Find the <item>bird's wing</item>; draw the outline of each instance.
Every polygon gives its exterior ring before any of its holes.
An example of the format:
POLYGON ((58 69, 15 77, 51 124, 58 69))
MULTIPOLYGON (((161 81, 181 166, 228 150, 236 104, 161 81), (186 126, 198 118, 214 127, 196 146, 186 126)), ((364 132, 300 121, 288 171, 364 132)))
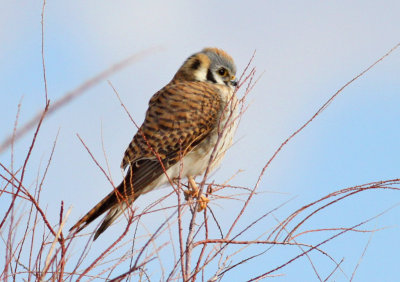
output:
MULTIPOLYGON (((217 125, 221 108, 221 100, 218 88, 209 83, 203 82, 182 82, 168 85, 155 94, 149 102, 149 106, 144 123, 138 131, 126 150, 121 167, 126 168, 129 164, 130 168, 127 175, 132 181, 134 192, 140 194, 140 190, 144 188, 171 166, 176 163, 199 143, 206 138, 211 131, 217 125)), ((131 193, 124 191, 127 197, 131 193)))

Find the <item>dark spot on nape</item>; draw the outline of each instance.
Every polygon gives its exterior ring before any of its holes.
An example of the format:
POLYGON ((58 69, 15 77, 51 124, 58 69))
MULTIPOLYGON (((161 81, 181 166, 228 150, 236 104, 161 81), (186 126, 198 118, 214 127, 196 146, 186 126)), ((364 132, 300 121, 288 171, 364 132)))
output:
POLYGON ((215 79, 213 74, 210 69, 208 69, 207 76, 207 80, 213 82, 213 83, 217 83, 217 81, 215 79))
POLYGON ((191 65, 191 67, 190 65, 191 69, 196 70, 200 67, 201 63, 200 60, 196 59, 195 59, 191 65))

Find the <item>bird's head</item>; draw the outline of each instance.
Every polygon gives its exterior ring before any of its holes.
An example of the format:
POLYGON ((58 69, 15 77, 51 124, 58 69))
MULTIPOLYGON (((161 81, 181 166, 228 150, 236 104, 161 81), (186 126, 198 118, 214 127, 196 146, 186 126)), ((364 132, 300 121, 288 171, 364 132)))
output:
POLYGON ((173 81, 197 81, 206 82, 224 85, 233 88, 237 85, 236 76, 236 66, 231 56, 221 49, 215 48, 206 48, 199 52, 194 54, 186 60, 174 76, 173 81))

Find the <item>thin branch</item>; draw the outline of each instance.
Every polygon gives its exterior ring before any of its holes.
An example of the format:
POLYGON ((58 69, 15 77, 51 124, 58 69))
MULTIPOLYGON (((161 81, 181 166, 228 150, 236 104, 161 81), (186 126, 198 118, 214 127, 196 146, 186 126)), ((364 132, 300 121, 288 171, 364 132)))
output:
POLYGON ((240 218, 243 214, 247 207, 251 199, 254 195, 258 187, 265 172, 275 158, 286 144, 305 128, 319 115, 323 112, 342 91, 348 86, 366 73, 371 69, 377 64, 383 60, 399 47, 400 43, 398 43, 385 54, 363 71, 349 81, 343 86, 326 101, 310 119, 306 122, 286 139, 278 148, 274 153, 272 157, 268 160, 266 164, 262 169, 257 180, 253 190, 246 201, 231 227, 229 231, 227 237, 230 234, 240 218))
MULTIPOLYGON (((45 58, 44 45, 44 14, 45 10, 46 0, 43 0, 42 10, 41 17, 41 51, 42 61, 43 77, 45 92, 45 101, 47 104, 49 100, 48 97, 47 81, 46 76, 45 58)), ((1 153, 1 148, 0 151, 1 153)))
POLYGON ((366 244, 360 257, 355 268, 349 281, 353 281, 357 270, 361 263, 362 259, 363 259, 370 244, 372 240, 372 238, 375 233, 376 232, 372 232, 370 236, 369 237, 367 244, 366 244))

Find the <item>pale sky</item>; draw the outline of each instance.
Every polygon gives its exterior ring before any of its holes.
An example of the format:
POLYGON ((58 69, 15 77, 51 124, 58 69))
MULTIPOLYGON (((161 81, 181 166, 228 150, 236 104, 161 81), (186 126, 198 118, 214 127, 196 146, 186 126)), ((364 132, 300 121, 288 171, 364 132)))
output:
MULTIPOLYGON (((285 139, 312 116, 325 101, 347 82, 400 42, 400 1, 145 1, 48 1, 45 11, 45 54, 49 99, 54 101, 109 66, 130 55, 148 48, 157 47, 162 49, 113 75, 109 78, 137 123, 141 123, 151 95, 168 83, 178 68, 187 57, 207 46, 223 48, 235 59, 239 74, 243 70, 255 49, 254 65, 262 76, 248 98, 249 107, 242 120, 236 136, 237 141, 228 153, 220 169, 212 175, 211 180, 222 183, 239 170, 244 170, 231 181, 232 185, 252 187, 266 162, 285 139)), ((281 151, 265 174, 259 188, 260 194, 256 196, 240 225, 243 226, 288 200, 295 199, 273 214, 281 221, 300 207, 339 189, 370 182, 399 177, 400 158, 398 125, 400 120, 400 49, 343 91, 323 113, 281 151)), ((27 186, 34 184, 39 164, 43 170, 56 134, 60 131, 54 158, 47 177, 41 201, 53 221, 57 223, 60 201, 73 208, 67 224, 68 228, 113 189, 89 156, 75 134, 80 135, 102 165, 106 167, 101 144, 102 137, 114 182, 120 182, 122 175, 119 167, 124 151, 136 131, 105 80, 47 119, 44 124, 31 160, 25 181, 27 186)), ((43 108, 44 98, 41 58, 41 1, 17 1, 3 0, 0 12, 0 87, 1 102, 0 139, 4 139, 12 132, 18 104, 22 98, 21 112, 18 123, 22 125, 43 108)), ((388 228, 374 233, 368 248, 355 274, 354 281, 394 281, 398 279, 399 257, 399 207, 360 228, 364 230, 388 228)), ((381 212, 399 202, 399 192, 383 191, 367 191, 333 206, 310 220, 303 230, 353 226, 381 212)), ((338 271, 328 281, 348 281, 372 233, 348 233, 321 247, 338 261, 347 276, 338 271)), ((256 276, 283 263, 302 251, 295 247, 274 247, 271 251, 226 275, 222 281, 239 281, 256 276)), ((280 271, 274 281, 317 281, 317 277, 307 259, 303 257, 280 271)), ((220 220, 227 224, 238 211, 241 203, 233 200, 217 200, 210 204, 220 220)), ((93 245, 89 258, 93 257, 125 227, 125 220, 121 220, 102 235, 93 245)), ((15 145, 15 167, 21 166, 33 134, 32 130, 15 145)), ((335 267, 330 260, 312 251, 311 257, 322 277, 326 277, 335 267)), ((277 223, 273 217, 267 217, 244 238, 253 239, 274 227, 277 223)), ((168 193, 171 188, 165 187, 140 198, 135 204, 143 208, 154 199, 168 193)), ((151 231, 156 229, 167 214, 144 217, 141 222, 151 231)), ((298 240, 307 243, 321 242, 335 232, 305 235, 298 240)), ((152 281, 163 279, 156 270, 158 263, 149 265, 152 281)), ((10 150, 0 154, 1 163, 10 165, 10 150)), ((250 247, 244 255, 254 254, 268 247, 250 247)), ((172 197, 166 204, 175 203, 172 197)), ((213 274, 211 268, 205 278, 213 274)), ((94 230, 94 223, 87 231, 94 230)), ((168 249, 161 256, 168 256, 168 249)))

